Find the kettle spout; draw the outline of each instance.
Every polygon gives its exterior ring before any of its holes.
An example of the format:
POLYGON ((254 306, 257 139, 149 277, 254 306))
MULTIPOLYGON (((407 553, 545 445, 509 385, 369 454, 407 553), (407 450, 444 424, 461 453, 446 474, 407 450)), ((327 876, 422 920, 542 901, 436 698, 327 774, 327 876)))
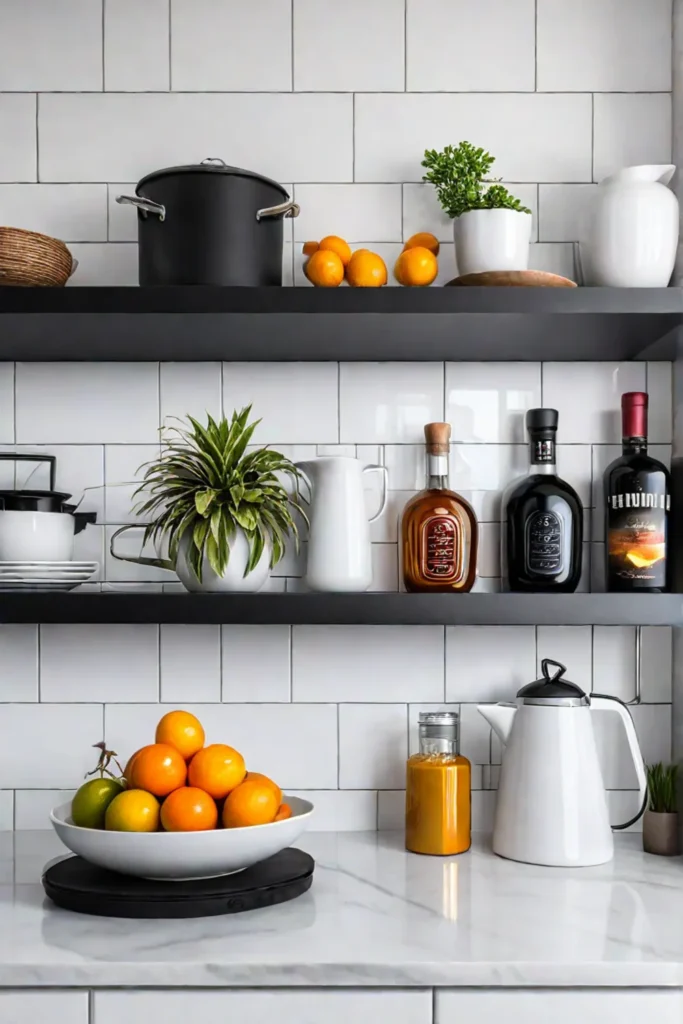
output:
POLYGON ((507 743, 517 709, 516 705, 512 704, 498 703, 499 704, 482 705, 478 705, 477 709, 490 725, 504 745, 507 743))

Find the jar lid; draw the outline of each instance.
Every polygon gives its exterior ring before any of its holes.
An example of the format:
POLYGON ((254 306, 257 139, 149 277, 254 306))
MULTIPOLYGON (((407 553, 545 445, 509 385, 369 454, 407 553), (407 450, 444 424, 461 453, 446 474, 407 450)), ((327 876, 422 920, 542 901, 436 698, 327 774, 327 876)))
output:
POLYGON ((449 726, 457 725, 459 721, 459 712, 440 711, 442 712, 420 712, 418 721, 420 725, 449 726))

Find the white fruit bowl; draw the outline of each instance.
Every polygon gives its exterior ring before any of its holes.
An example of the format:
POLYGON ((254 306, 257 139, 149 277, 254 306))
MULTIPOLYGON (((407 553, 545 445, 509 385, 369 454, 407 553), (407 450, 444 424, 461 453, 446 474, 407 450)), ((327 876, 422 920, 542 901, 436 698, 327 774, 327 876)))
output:
POLYGON ((94 865, 124 874, 150 879, 186 881, 219 876, 243 870, 291 846, 308 827, 313 813, 313 805, 306 800, 292 796, 283 796, 293 812, 289 819, 257 826, 194 832, 165 832, 143 833, 97 830, 75 826, 71 818, 71 802, 66 803, 51 811, 50 819, 59 838, 68 849, 94 865))

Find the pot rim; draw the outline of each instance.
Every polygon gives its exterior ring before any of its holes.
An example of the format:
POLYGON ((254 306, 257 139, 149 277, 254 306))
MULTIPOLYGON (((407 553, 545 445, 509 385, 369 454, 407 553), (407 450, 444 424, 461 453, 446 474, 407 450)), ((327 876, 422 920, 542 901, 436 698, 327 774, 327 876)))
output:
POLYGON ((165 177, 174 175, 209 174, 221 174, 254 179, 278 190, 284 198, 289 199, 289 193, 280 183, 259 173, 236 167, 226 165, 204 164, 195 164, 191 165, 181 165, 162 169, 151 172, 142 178, 135 187, 136 194, 140 196, 140 190, 150 183, 165 177))
POLYGON ((483 214, 488 215, 501 213, 528 216, 532 216, 532 214, 522 210, 516 210, 505 207, 497 207, 495 208, 491 208, 468 210, 459 215, 452 220, 455 222, 471 215, 479 215, 483 214))

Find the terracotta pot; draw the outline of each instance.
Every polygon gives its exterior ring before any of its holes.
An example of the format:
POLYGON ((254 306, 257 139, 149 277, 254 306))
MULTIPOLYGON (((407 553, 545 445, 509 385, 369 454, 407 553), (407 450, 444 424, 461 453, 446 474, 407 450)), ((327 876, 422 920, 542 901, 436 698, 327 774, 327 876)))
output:
POLYGON ((679 851, 678 834, 678 813, 660 813, 646 810, 643 817, 643 849, 648 853, 666 856, 677 855, 679 851))

